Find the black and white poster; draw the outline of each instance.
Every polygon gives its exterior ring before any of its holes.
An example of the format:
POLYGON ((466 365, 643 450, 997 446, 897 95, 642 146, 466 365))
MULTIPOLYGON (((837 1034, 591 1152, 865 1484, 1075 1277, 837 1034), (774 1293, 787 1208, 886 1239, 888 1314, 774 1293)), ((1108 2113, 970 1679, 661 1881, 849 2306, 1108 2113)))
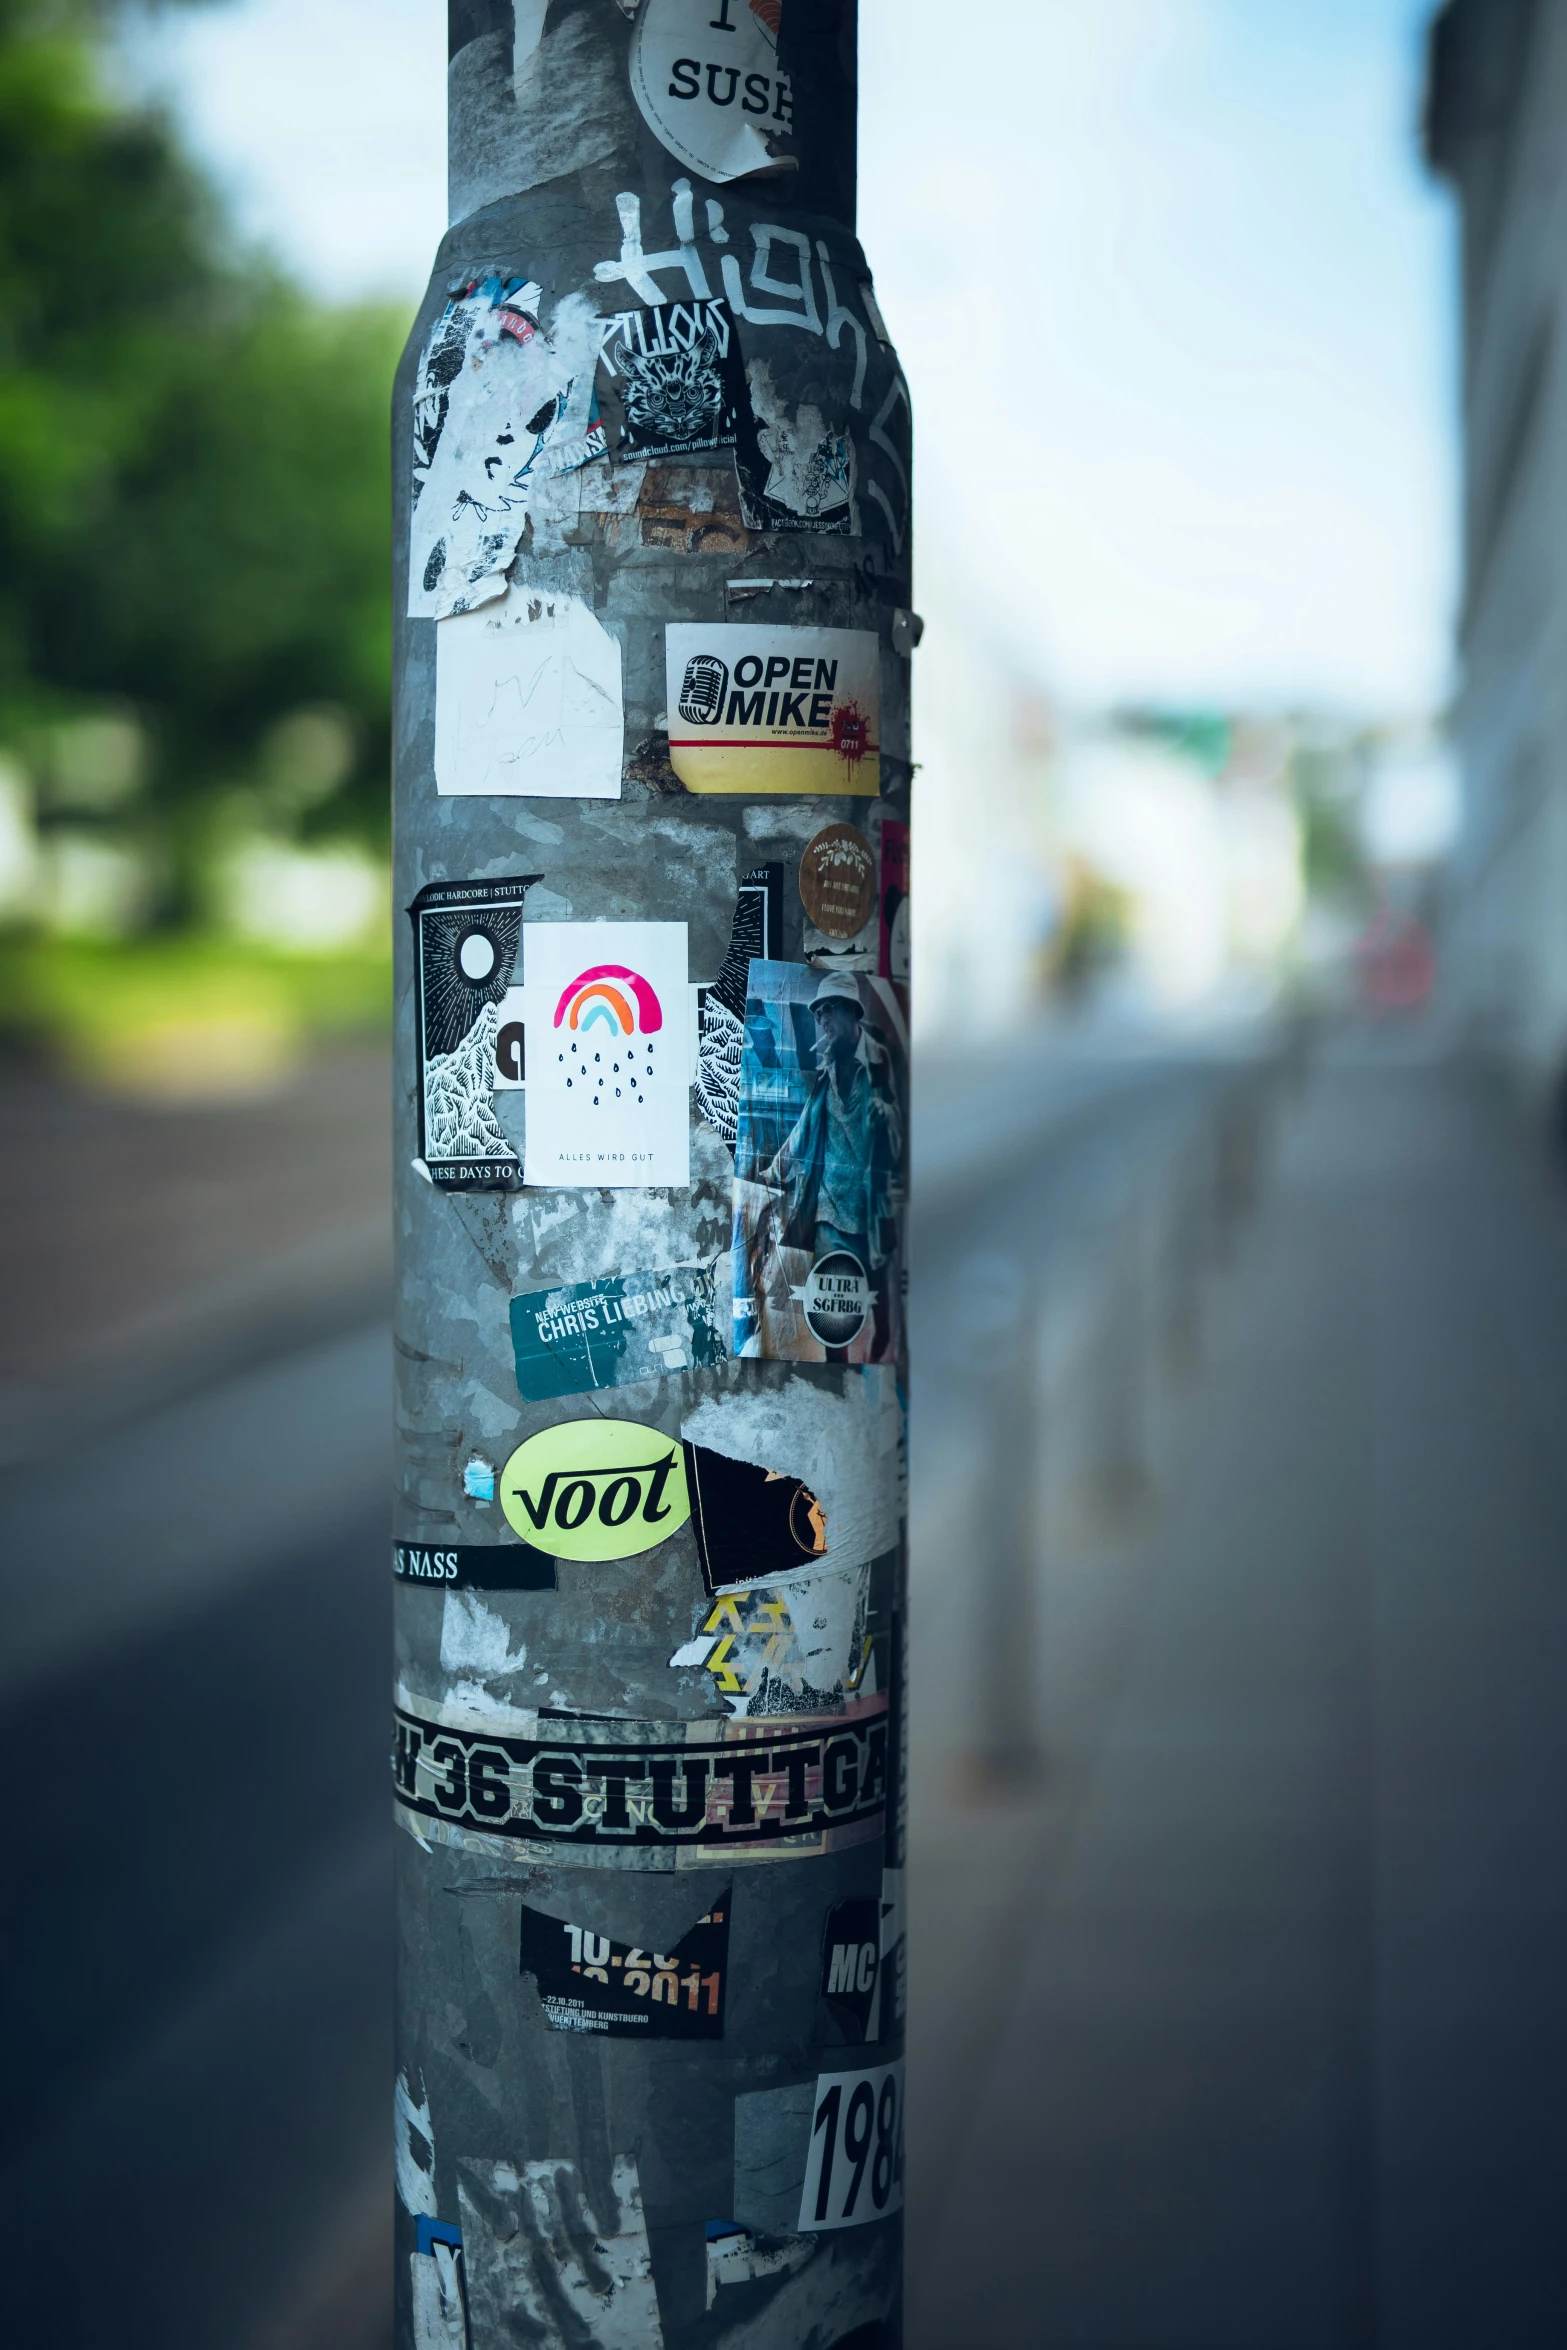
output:
POLYGON ((522 1056, 522 1027, 512 1036, 503 1015, 503 1003, 513 986, 521 938, 525 895, 540 875, 497 880, 432 883, 419 892, 408 910, 414 926, 416 1055, 420 1158, 432 1184, 440 1188, 500 1189, 517 1187, 523 1178, 521 1164, 497 1121, 493 1101, 497 1067, 522 1056))
POLYGON ((624 1943, 522 1904, 520 1969, 535 1978, 548 2023, 557 2030, 637 2038, 718 2039, 723 2036, 731 1895, 729 1891, 666 1953, 624 1943))
POLYGON ((781 918, 782 864, 770 863, 747 872, 739 886, 730 942, 715 985, 702 991, 696 1089, 699 1112, 732 1149, 736 1138, 747 978, 752 959, 782 958, 781 918))
POLYGON ((609 450, 617 459, 668 458, 734 447, 738 414, 746 399, 744 371, 730 313, 722 296, 624 310, 608 320, 599 358, 598 394, 609 450))
POLYGON ((818 2036, 828 2044, 860 2044, 872 2039, 880 1969, 881 1901, 869 1896, 845 1899, 830 1906, 824 1928, 820 1993, 825 2028, 818 2036))

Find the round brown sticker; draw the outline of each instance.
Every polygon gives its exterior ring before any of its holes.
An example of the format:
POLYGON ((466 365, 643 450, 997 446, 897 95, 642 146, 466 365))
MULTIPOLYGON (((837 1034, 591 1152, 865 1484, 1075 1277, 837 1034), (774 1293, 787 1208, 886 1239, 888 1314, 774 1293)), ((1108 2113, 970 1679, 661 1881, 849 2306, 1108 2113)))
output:
POLYGON ((877 904, 875 858, 869 841, 854 826, 837 822, 818 831, 802 850, 799 872, 800 895, 809 919, 824 936, 841 939, 854 938, 870 920, 877 904))

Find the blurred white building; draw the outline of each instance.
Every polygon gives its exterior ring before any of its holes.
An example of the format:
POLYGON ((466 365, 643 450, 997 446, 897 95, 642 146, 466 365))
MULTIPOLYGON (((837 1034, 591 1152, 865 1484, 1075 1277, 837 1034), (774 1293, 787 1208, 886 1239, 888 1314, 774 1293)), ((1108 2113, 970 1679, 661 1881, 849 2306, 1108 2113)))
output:
POLYGON ((1460 686, 1454 718, 1463 776, 1463 820, 1451 877, 1448 955, 1453 994, 1473 1030, 1533 1083, 1544 1086, 1567 1072, 1567 451, 1567 371, 1562 360, 1567 308, 1567 10, 1540 0, 1448 0, 1432 25, 1426 108, 1427 155, 1458 193, 1462 230, 1462 401, 1464 432, 1464 591, 1458 626, 1460 686))

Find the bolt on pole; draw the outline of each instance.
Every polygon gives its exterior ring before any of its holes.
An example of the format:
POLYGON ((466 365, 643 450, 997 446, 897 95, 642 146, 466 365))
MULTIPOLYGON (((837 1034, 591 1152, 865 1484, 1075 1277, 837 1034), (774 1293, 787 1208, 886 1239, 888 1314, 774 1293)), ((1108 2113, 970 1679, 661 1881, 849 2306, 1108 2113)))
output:
POLYGON ((450 0, 450 227, 400 369, 394 408, 397 1205, 394 1792, 398 1851, 397 2338, 400 2350, 892 2346, 900 2340, 904 2068, 905 1221, 908 1137, 910 404, 855 228, 855 0, 450 0))

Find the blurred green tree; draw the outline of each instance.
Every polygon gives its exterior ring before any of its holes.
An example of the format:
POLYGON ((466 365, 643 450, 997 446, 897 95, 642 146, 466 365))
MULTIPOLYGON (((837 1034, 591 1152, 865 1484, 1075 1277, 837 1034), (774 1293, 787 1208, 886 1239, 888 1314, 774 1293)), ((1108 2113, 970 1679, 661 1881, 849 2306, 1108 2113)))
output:
POLYGON ((384 837, 387 821, 389 642, 388 393, 407 320, 388 307, 329 310, 307 300, 263 257, 244 251, 166 116, 115 96, 100 55, 104 24, 87 0, 0 0, 0 731, 19 741, 58 718, 115 705, 135 713, 150 741, 140 819, 164 845, 167 917, 191 911, 204 807, 239 785, 264 792, 295 713, 323 709, 337 724, 344 754, 319 767, 315 787, 279 800, 296 829, 384 837))

